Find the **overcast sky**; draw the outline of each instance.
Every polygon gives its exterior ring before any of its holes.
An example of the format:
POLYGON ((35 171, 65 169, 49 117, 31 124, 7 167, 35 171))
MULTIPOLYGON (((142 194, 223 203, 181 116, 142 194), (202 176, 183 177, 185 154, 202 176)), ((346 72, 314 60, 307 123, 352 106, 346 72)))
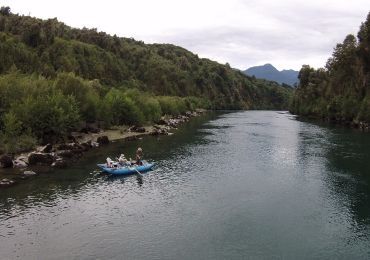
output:
POLYGON ((279 69, 294 69, 299 70, 302 64, 309 64, 315 67, 322 67, 331 54, 336 43, 341 42, 348 33, 356 34, 361 23, 365 20, 370 8, 370 0, 221 0, 107 0, 102 1, 92 0, 62 0, 58 1, 38 0, 0 0, 0 5, 10 6, 13 12, 43 18, 57 18, 68 25, 79 28, 83 27, 96 28, 100 31, 125 37, 131 37, 149 43, 172 43, 183 47, 199 55, 223 63, 228 62, 233 67, 243 70, 251 66, 271 63, 279 69))

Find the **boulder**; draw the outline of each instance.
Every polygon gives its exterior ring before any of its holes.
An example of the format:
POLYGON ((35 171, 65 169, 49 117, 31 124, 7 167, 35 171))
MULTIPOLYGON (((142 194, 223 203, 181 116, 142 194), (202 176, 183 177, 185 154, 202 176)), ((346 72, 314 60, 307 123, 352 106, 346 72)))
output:
POLYGON ((29 165, 50 165, 53 163, 54 159, 53 155, 52 155, 48 153, 31 153, 28 158, 29 165))
POLYGON ((24 171, 23 174, 25 176, 32 176, 37 175, 36 172, 32 171, 24 171))
POLYGON ((10 179, 5 178, 1 180, 0 181, 0 187, 6 187, 14 185, 16 183, 15 181, 10 179))
POLYGON ((0 167, 3 168, 8 168, 13 167, 13 162, 12 158, 13 159, 11 155, 10 155, 5 154, 0 156, 0 167))
POLYGON ((50 153, 52 150, 53 146, 49 143, 48 144, 41 148, 40 151, 42 153, 50 153))
POLYGON ((109 140, 108 136, 101 136, 97 138, 97 143, 99 143, 99 145, 104 145, 109 144, 109 140))
POLYGON ((13 167, 18 168, 24 168, 28 166, 28 164, 24 161, 17 158, 17 160, 16 158, 13 162, 13 167))
POLYGON ((92 148, 97 147, 99 147, 99 143, 97 142, 91 142, 91 146, 92 148))

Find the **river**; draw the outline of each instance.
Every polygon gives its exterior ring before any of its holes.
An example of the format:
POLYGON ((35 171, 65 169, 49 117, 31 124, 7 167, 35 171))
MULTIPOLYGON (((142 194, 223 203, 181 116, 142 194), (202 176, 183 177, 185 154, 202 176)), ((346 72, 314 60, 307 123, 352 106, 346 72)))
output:
POLYGON ((317 258, 370 259, 370 134, 340 127, 333 127, 300 120, 286 112, 264 111, 244 111, 228 113, 213 113, 194 119, 180 128, 174 135, 158 138, 148 137, 132 142, 117 142, 87 153, 79 162, 67 169, 42 173, 13 187, 0 190, 0 259, 207 259, 288 258, 292 259, 317 258), (147 159, 157 162, 156 168, 139 179, 135 176, 113 178, 96 171, 95 163, 104 161, 107 155, 114 157, 123 151, 127 154, 133 154, 137 146, 143 147, 147 159))

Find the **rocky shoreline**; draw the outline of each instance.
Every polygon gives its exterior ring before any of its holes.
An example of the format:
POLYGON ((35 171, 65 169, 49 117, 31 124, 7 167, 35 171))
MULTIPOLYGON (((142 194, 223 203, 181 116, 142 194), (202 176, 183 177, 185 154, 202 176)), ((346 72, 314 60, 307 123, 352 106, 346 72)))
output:
POLYGON ((369 132, 370 128, 370 124, 366 122, 353 120, 353 121, 346 120, 344 119, 336 119, 326 118, 326 121, 332 124, 341 125, 356 129, 358 129, 364 132, 369 132))
POLYGON ((296 115, 299 117, 303 119, 316 120, 333 125, 343 126, 348 127, 353 129, 357 129, 363 132, 369 132, 370 130, 370 124, 369 122, 354 120, 350 120, 343 118, 338 117, 336 118, 323 117, 319 116, 311 115, 307 115, 301 116, 303 115, 296 115))
MULTIPOLYGON (((112 141, 119 140, 132 141, 148 135, 156 136, 165 135, 171 135, 173 130, 177 129, 178 126, 188 121, 192 118, 201 115, 207 111, 199 109, 194 112, 187 112, 183 115, 175 117, 162 117, 160 121, 156 124, 151 126, 142 126, 121 127, 114 129, 103 130, 96 127, 89 127, 80 132, 73 132, 69 138, 71 142, 56 144, 47 144, 44 146, 37 147, 34 151, 16 155, 6 154, 0 155, 0 168, 15 168, 19 169, 19 173, 15 174, 21 179, 25 179, 30 176, 38 174, 28 169, 30 167, 40 165, 55 168, 65 168, 72 163, 80 158, 85 152, 108 144, 112 141)), ((16 184, 18 181, 10 178, 0 178, 0 187, 8 187, 16 184)))

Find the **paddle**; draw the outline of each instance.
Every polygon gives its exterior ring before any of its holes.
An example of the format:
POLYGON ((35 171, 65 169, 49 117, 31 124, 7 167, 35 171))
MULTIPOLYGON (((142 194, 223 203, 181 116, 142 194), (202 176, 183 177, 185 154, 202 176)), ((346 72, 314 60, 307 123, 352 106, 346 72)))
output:
POLYGON ((134 167, 133 168, 136 172, 139 177, 142 178, 143 177, 141 173, 134 167))

